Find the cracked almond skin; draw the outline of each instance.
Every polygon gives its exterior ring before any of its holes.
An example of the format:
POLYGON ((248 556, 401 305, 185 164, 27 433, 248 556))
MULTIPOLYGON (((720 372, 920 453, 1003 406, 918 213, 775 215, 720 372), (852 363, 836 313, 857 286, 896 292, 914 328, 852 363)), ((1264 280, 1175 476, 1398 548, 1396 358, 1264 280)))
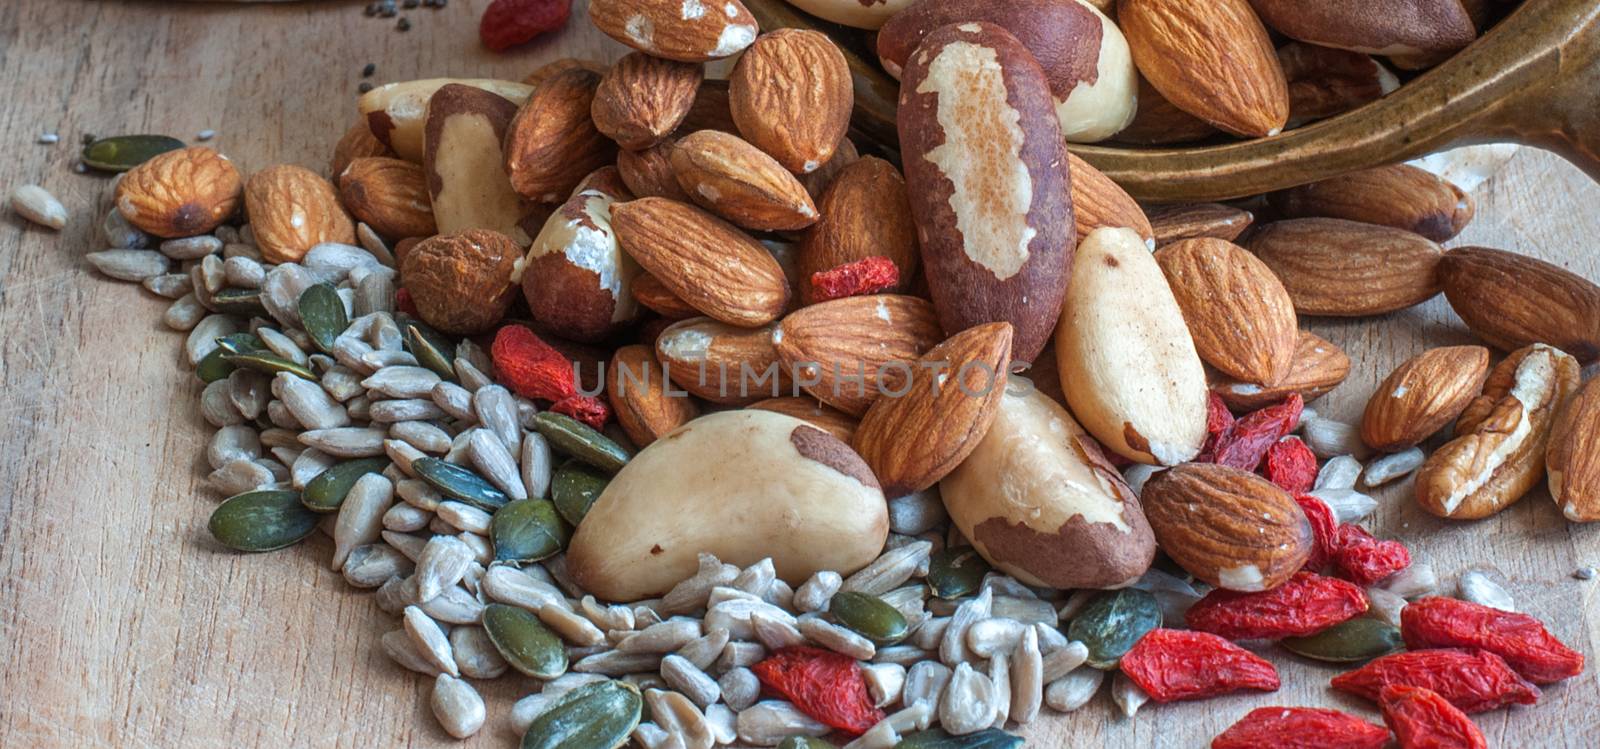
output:
POLYGON ((676 62, 635 52, 621 58, 604 73, 593 98, 591 113, 596 128, 624 149, 637 150, 654 145, 677 129, 689 112, 703 78, 702 65, 676 62))
POLYGON ((1400 164, 1355 172, 1268 195, 1268 202, 1283 218, 1327 217, 1387 226, 1412 232, 1437 242, 1444 242, 1458 235, 1472 219, 1474 212, 1473 200, 1456 186, 1433 174, 1409 165, 1400 164))
POLYGON ((1374 392, 1367 404, 1361 426, 1361 438, 1368 446, 1383 452, 1397 452, 1414 446, 1426 440, 1460 415, 1470 402, 1481 394, 1488 374, 1489 351, 1481 346, 1456 346, 1431 349, 1407 361, 1394 370, 1374 392))
POLYGON ((1326 394, 1346 380, 1352 364, 1347 354, 1337 345, 1308 331, 1301 330, 1298 334, 1293 360, 1288 374, 1275 387, 1236 380, 1223 375, 1212 378, 1211 389, 1235 412, 1253 411, 1282 401, 1293 393, 1299 393, 1306 404, 1326 394))
MULTIPOLYGON (((797 269, 802 279, 809 279, 813 274, 875 256, 889 257, 899 270, 900 282, 889 291, 902 291, 909 287, 919 268, 918 243, 905 180, 893 164, 868 155, 844 167, 818 201, 819 220, 805 231, 798 246, 797 269)), ((801 283, 800 292, 802 304, 814 303, 814 290, 810 283, 801 283)))
POLYGON ((615 162, 616 144, 599 132, 591 115, 591 108, 601 81, 600 75, 584 68, 571 68, 552 75, 538 86, 507 127, 503 146, 506 172, 514 189, 526 199, 541 203, 556 203, 565 200, 586 175, 615 162))
POLYGON ((1283 490, 1255 474, 1225 466, 1206 463, 1188 463, 1157 473, 1145 484, 1140 499, 1158 545, 1174 561, 1197 578, 1224 589, 1243 592, 1267 591, 1284 583, 1304 566, 1314 546, 1311 525, 1293 498, 1283 490))
POLYGON ((345 170, 336 175, 343 204, 356 219, 369 225, 380 234, 390 238, 427 237, 437 233, 424 171, 421 166, 395 158, 379 157, 361 157, 351 161, 345 170))
POLYGON ((1381 315, 1415 306, 1439 294, 1443 250, 1432 240, 1404 230, 1339 219, 1309 218, 1279 221, 1258 227, 1244 244, 1280 278, 1300 314, 1341 317, 1359 317, 1381 315))
POLYGON ((694 400, 670 388, 663 369, 649 346, 637 345, 622 346, 614 352, 606 369, 606 396, 616 415, 618 423, 632 442, 640 448, 646 447, 662 436, 699 416, 699 407, 694 400))
POLYGON ((1175 106, 1222 130, 1245 137, 1265 137, 1282 132, 1290 112, 1287 82, 1266 29, 1245 0, 1212 0, 1206 3, 1189 0, 1119 0, 1117 20, 1132 49, 1136 65, 1150 84, 1175 106))
POLYGON ((589 17, 595 27, 618 42, 655 57, 684 62, 704 62, 729 57, 746 50, 757 37, 758 29, 755 19, 740 0, 719 0, 705 5, 685 3, 681 0, 592 0, 589 4, 589 17), (695 5, 699 5, 699 13, 693 12, 695 5))
POLYGON ((1381 10, 1358 0, 1250 0, 1263 22, 1285 35, 1314 45, 1387 56, 1414 56, 1453 52, 1470 44, 1477 36, 1473 21, 1460 0, 1417 0, 1384 4, 1381 10))
POLYGON ((1591 379, 1558 415, 1552 430, 1546 457, 1548 484, 1552 498, 1567 519, 1576 522, 1591 522, 1600 519, 1600 379, 1591 379))
POLYGON ((1153 249, 1155 245, 1154 230, 1144 211, 1128 193, 1103 173, 1074 154, 1068 152, 1073 212, 1077 241, 1081 243, 1088 234, 1099 228, 1129 228, 1135 230, 1153 249))
POLYGON ((737 136, 714 130, 705 130, 690 134, 678 139, 669 156, 675 178, 694 202, 744 228, 761 231, 792 231, 804 229, 817 221, 818 211, 801 183, 770 156, 737 136))
POLYGON ((454 234, 435 236, 422 241, 406 252, 401 263, 401 277, 422 319, 432 327, 451 335, 474 335, 490 329, 502 319, 514 296, 515 287, 510 279, 516 262, 522 255, 521 247, 505 235, 489 230, 473 229, 454 234))
POLYGON ((901 389, 876 400, 862 418, 851 443, 882 484, 885 497, 894 498, 926 489, 944 478, 975 450, 990 428, 1006 388, 1013 333, 1010 324, 1001 322, 976 326, 956 334, 924 354, 901 389), (945 363, 942 368, 930 364, 945 363))
POLYGON ((265 260, 274 263, 298 261, 313 247, 324 242, 356 244, 354 224, 340 203, 338 195, 331 182, 309 169, 292 165, 277 165, 257 173, 250 178, 245 189, 245 206, 255 238, 265 260))
POLYGON ((210 232, 235 213, 240 204, 243 183, 238 168, 225 156, 207 147, 188 147, 160 154, 128 171, 118 183, 114 200, 118 209, 127 220, 142 231, 164 238, 181 238, 210 232))
POLYGON ((1476 336, 1507 352, 1538 342, 1552 345, 1588 364, 1600 359, 1600 285, 1552 264, 1526 255, 1479 247, 1461 247, 1448 251, 1439 265, 1439 275, 1451 306, 1476 336))
POLYGON ((854 103, 852 76, 842 52, 827 35, 813 30, 781 29, 760 36, 738 62, 729 77, 729 102, 731 115, 742 136, 795 174, 809 174, 829 162, 848 130, 854 103))
POLYGON ((1014 358, 1031 363, 1047 343, 1060 310, 1075 244, 1068 161, 1045 75, 1026 48, 1012 35, 994 24, 975 22, 942 27, 928 35, 904 69, 897 123, 913 216, 917 225, 926 282, 945 331, 957 331, 992 321, 1007 321, 1015 327, 1014 358))
POLYGON ((1546 345, 1536 344, 1515 352, 1491 370, 1481 395, 1471 401, 1457 421, 1455 438, 1430 455, 1416 474, 1416 498, 1423 509, 1441 518, 1472 520, 1494 515, 1522 498, 1544 478, 1547 447, 1556 415, 1563 409, 1580 383, 1580 365, 1570 355, 1546 345))
POLYGON ((1193 203, 1153 206, 1146 213, 1158 248, 1182 240, 1208 237, 1233 242, 1254 223, 1254 215, 1249 211, 1229 205, 1213 203, 1193 203))
POLYGON ((790 313, 777 326, 772 340, 785 367, 799 374, 802 389, 819 400, 852 415, 861 417, 883 392, 898 392, 904 386, 905 374, 890 363, 914 361, 945 338, 932 305, 922 298, 900 295, 884 294, 849 297, 808 306, 790 313))
POLYGON ((1291 369, 1298 339, 1297 318, 1289 295, 1273 272, 1255 256, 1226 240, 1204 238, 1179 241, 1154 253, 1170 285, 1202 360, 1226 374, 1247 382, 1278 385, 1291 369))
POLYGON ((791 292, 781 267, 765 247, 735 226, 692 205, 663 198, 649 197, 612 205, 612 225, 624 250, 673 294, 702 313, 723 322, 740 327, 760 327, 777 319, 786 309, 791 292))

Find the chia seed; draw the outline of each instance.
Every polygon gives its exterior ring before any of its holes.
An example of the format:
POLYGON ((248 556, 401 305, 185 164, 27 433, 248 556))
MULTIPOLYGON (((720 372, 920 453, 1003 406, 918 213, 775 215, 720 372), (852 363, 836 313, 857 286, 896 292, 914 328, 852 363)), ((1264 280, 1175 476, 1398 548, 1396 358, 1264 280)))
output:
POLYGON ((362 77, 370 77, 374 75, 376 71, 376 67, 375 63, 368 62, 364 67, 361 73, 362 77))
POLYGON ((370 82, 363 81, 359 84, 358 89, 358 93, 364 94, 371 91, 374 87, 370 82))
POLYGON ((401 32, 405 32, 410 30, 411 24, 408 18, 401 17, 396 26, 397 30, 401 32))
POLYGON ((80 138, 81 143, 86 146, 95 142, 98 138, 94 134, 86 133, 80 138))
POLYGON ((420 5, 419 0, 402 0, 402 7, 406 9, 415 9, 420 5))

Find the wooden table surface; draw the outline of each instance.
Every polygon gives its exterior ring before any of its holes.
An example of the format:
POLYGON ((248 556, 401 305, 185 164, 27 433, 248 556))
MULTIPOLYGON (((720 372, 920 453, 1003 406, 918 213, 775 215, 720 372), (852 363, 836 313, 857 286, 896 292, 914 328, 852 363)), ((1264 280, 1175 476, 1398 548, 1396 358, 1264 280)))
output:
MULTIPOLYGON (((249 556, 220 551, 204 530, 216 498, 200 486, 209 429, 196 412, 197 383, 179 364, 182 338, 159 322, 165 303, 133 285, 110 282, 89 271, 81 256, 98 248, 109 179, 72 173, 77 140, 86 133, 162 132, 189 139, 204 128, 247 171, 286 161, 325 170, 334 142, 352 120, 361 67, 374 61, 377 82, 443 75, 520 78, 543 61, 561 55, 611 59, 624 50, 592 30, 579 11, 559 39, 495 57, 478 46, 474 28, 486 0, 453 0, 445 11, 411 10, 412 31, 398 34, 392 20, 366 19, 357 0, 251 6, 72 0, 0 1, 1 188, 35 182, 53 191, 73 213, 70 227, 58 234, 28 226, 7 211, 0 216, 0 504, 0 747, 440 746, 452 743, 426 712, 428 681, 387 661, 376 638, 397 624, 326 568, 330 545, 324 538, 283 553, 249 556), (59 132, 60 145, 35 145, 40 132, 59 132)), ((1542 490, 1495 518, 1472 524, 1443 523, 1414 507, 1408 482, 1385 493, 1374 531, 1403 539, 1452 586, 1459 571, 1478 566, 1498 571, 1519 603, 1592 660, 1585 675, 1548 689, 1538 705, 1476 716, 1494 747, 1593 746, 1600 734, 1600 692, 1593 658, 1600 649, 1600 581, 1578 582, 1574 569, 1600 562, 1600 527, 1568 524, 1542 490)), ((1600 188, 1554 157, 1527 149, 1477 192, 1478 218, 1460 241, 1527 252, 1599 278, 1600 188)), ((1145 707, 1132 722, 1115 716, 1106 693, 1075 715, 1047 717, 1024 731, 1037 746, 1197 747, 1253 707, 1271 704, 1340 706, 1376 721, 1376 712, 1325 687, 1336 670, 1274 653, 1285 687, 1277 694, 1228 697, 1196 704, 1145 707)), ((1311 323, 1347 349, 1357 365, 1348 383, 1314 406, 1322 413, 1353 421, 1382 374, 1423 347, 1470 340, 1441 297, 1420 307, 1376 321, 1311 323)), ((530 683, 509 676, 487 686, 490 722, 469 746, 512 746, 505 722, 509 703, 529 690, 530 683)))

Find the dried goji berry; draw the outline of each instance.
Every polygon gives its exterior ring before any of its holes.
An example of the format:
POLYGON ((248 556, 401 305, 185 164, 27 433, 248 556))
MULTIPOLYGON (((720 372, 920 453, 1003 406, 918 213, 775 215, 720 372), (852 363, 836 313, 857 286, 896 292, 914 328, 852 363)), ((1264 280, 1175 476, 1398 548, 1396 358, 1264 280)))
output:
POLYGON ((855 735, 861 735, 885 717, 885 713, 875 707, 860 668, 854 659, 830 651, 808 647, 788 647, 777 651, 751 668, 766 689, 787 700, 803 713, 828 726, 855 735))
POLYGON ((1158 702, 1204 698, 1244 689, 1276 691, 1280 683, 1275 667, 1269 662, 1219 636, 1202 632, 1158 628, 1146 633, 1120 661, 1120 668, 1126 676, 1158 702))
POLYGON ((396 310, 409 316, 416 317, 418 312, 411 294, 407 288, 401 287, 396 290, 395 299, 396 310))
POLYGON ((1377 658, 1359 669, 1335 676, 1330 683, 1334 688, 1377 701, 1384 686, 1396 685, 1422 687, 1435 691, 1457 707, 1470 713, 1483 712, 1511 704, 1534 704, 1541 695, 1538 687, 1522 678, 1500 657, 1490 652, 1455 649, 1432 649, 1398 653, 1377 658))
POLYGON ((562 28, 570 16, 571 0, 493 0, 482 15, 479 29, 480 37, 485 46, 492 50, 499 51, 527 42, 544 33, 562 28))
POLYGON ((1230 639, 1277 639, 1310 635, 1360 615, 1369 608, 1363 589, 1349 582, 1302 571, 1277 588, 1261 592, 1243 593, 1216 588, 1190 607, 1185 616, 1185 623, 1192 629, 1211 633, 1230 639))
POLYGON ((1468 716, 1440 695, 1426 688, 1401 686, 1385 686, 1380 695, 1380 704, 1385 722, 1395 734, 1399 749, 1487 749, 1487 742, 1481 731, 1468 716))
POLYGON ((1200 453, 1196 458, 1196 462, 1212 462, 1221 440, 1233 426, 1236 420, 1223 399, 1215 392, 1208 392, 1207 435, 1200 453))
POLYGON ((1293 436, 1281 439, 1269 448, 1263 465, 1265 478, 1294 495, 1310 491, 1313 487, 1318 470, 1318 464, 1315 455, 1305 443, 1298 438, 1293 436))
POLYGON ((1252 472, 1260 465, 1268 450, 1282 438, 1291 432, 1299 422, 1303 407, 1303 401, 1299 393, 1293 393, 1282 402, 1256 411, 1239 418, 1219 440, 1212 462, 1252 472))
POLYGON ((1214 739, 1210 749, 1357 749, 1379 749, 1388 743, 1391 734, 1386 729, 1337 710, 1299 707, 1262 707, 1254 710, 1214 739))
POLYGON ((1575 676, 1582 672, 1585 660, 1583 655, 1570 648, 1551 635, 1539 620, 1525 614, 1504 611, 1466 601, 1440 597, 1431 597, 1418 600, 1402 609, 1401 622, 1402 636, 1408 648, 1476 648, 1499 655, 1519 674, 1533 683, 1546 684, 1575 676))
POLYGON ((531 329, 518 325, 507 325, 498 331, 490 349, 496 378, 516 393, 530 399, 548 401, 555 405, 552 410, 570 415, 597 429, 603 427, 609 415, 608 407, 596 398, 579 394, 576 385, 574 365, 571 360, 541 339, 531 329))
POLYGON ((1331 547, 1332 563, 1349 579, 1363 586, 1369 586, 1410 566, 1411 558, 1408 550, 1400 541, 1376 539, 1362 527, 1348 523, 1339 526, 1332 538, 1331 547))
POLYGON ((899 282, 899 269, 888 257, 873 256, 822 271, 813 273, 810 279, 814 299, 819 302, 853 296, 877 293, 894 286, 899 282))
POLYGON ((1326 503, 1316 497, 1303 494, 1296 496, 1296 501, 1309 521, 1313 531, 1313 550, 1305 565, 1306 570, 1321 571, 1333 561, 1333 543, 1338 524, 1336 517, 1326 503))

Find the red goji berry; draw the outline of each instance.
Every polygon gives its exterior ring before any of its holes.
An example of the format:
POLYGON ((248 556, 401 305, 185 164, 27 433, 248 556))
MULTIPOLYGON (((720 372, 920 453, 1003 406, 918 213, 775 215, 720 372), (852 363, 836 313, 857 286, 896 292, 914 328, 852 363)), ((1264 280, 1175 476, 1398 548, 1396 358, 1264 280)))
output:
POLYGON ((1385 722, 1395 734, 1399 749, 1487 749, 1487 742, 1481 731, 1468 716, 1440 695, 1426 688, 1399 686, 1384 687, 1380 695, 1380 704, 1385 722))
POLYGON ((1208 406, 1206 431, 1207 435, 1200 453, 1196 458, 1195 462, 1212 462, 1222 438, 1233 426, 1236 420, 1223 399, 1214 391, 1208 393, 1208 406))
POLYGON ((875 707, 860 668, 854 659, 830 651, 808 647, 788 647, 777 651, 751 668, 765 688, 791 702, 799 710, 814 719, 835 729, 855 735, 864 733, 885 717, 885 713, 875 707))
POLYGON ((508 325, 498 330, 491 348, 495 377, 516 393, 530 399, 548 401, 554 404, 553 410, 570 415, 597 429, 603 427, 609 415, 609 408, 597 398, 578 394, 573 362, 541 339, 531 329, 518 325, 508 325))
POLYGON ((1299 393, 1293 393, 1281 403, 1266 407, 1239 418, 1219 441, 1214 454, 1213 462, 1251 472, 1255 471, 1273 445, 1290 433, 1299 422, 1304 403, 1299 393))
POLYGON ((401 287, 396 290, 395 299, 396 310, 409 316, 416 317, 418 312, 411 294, 407 288, 401 287))
POLYGON ((1302 571, 1277 588, 1261 592, 1243 593, 1216 588, 1190 607, 1184 618, 1189 628, 1231 639, 1277 639, 1310 635, 1360 615, 1369 608, 1363 589, 1349 582, 1302 571))
POLYGON ((1314 454, 1306 444, 1298 438, 1290 436, 1279 440, 1268 449, 1263 467, 1265 476, 1268 480, 1292 494, 1299 494, 1310 491, 1313 487, 1318 470, 1318 463, 1314 454))
POLYGON ((482 43, 491 50, 500 51, 527 42, 544 33, 562 28, 570 16, 571 0, 493 0, 485 11, 480 21, 479 33, 482 43))
POLYGON ((822 271, 813 273, 810 279, 815 301, 820 302, 853 296, 877 293, 896 285, 899 281, 899 269, 888 257, 873 256, 822 271))
POLYGON ((1416 601, 1402 609, 1401 624, 1402 636, 1408 648, 1476 648, 1499 655, 1521 676, 1537 684, 1548 684, 1578 675, 1584 669, 1585 657, 1551 635, 1539 619, 1524 614, 1508 612, 1466 601, 1440 597, 1428 597, 1416 601))
POLYGON ((1331 543, 1332 563, 1349 579, 1363 586, 1369 586, 1410 566, 1411 558, 1408 550, 1400 541, 1376 539, 1361 526, 1347 523, 1340 526, 1334 534, 1331 543))
POLYGON ((1339 524, 1332 510, 1319 498, 1303 494, 1296 496, 1296 501, 1309 521, 1313 531, 1313 550, 1304 568, 1313 571, 1321 571, 1333 561, 1333 540, 1339 524))
POLYGON ((1386 729, 1337 710, 1299 707, 1263 707, 1252 711, 1213 740, 1210 749, 1357 749, 1380 749, 1388 743, 1391 734, 1386 729))
POLYGON ((1334 677, 1331 682, 1332 687, 1376 702, 1385 686, 1396 685, 1422 687, 1435 691, 1457 707, 1469 713, 1483 712, 1511 704, 1534 704, 1541 695, 1539 688, 1516 673, 1502 658, 1490 652, 1455 649, 1430 649, 1404 652, 1383 656, 1358 669, 1334 677))
POLYGON ((1158 702, 1205 698, 1244 689, 1275 691, 1280 685, 1278 674, 1271 663, 1220 637, 1209 633, 1159 628, 1146 633, 1121 660, 1120 668, 1126 676, 1158 702))

